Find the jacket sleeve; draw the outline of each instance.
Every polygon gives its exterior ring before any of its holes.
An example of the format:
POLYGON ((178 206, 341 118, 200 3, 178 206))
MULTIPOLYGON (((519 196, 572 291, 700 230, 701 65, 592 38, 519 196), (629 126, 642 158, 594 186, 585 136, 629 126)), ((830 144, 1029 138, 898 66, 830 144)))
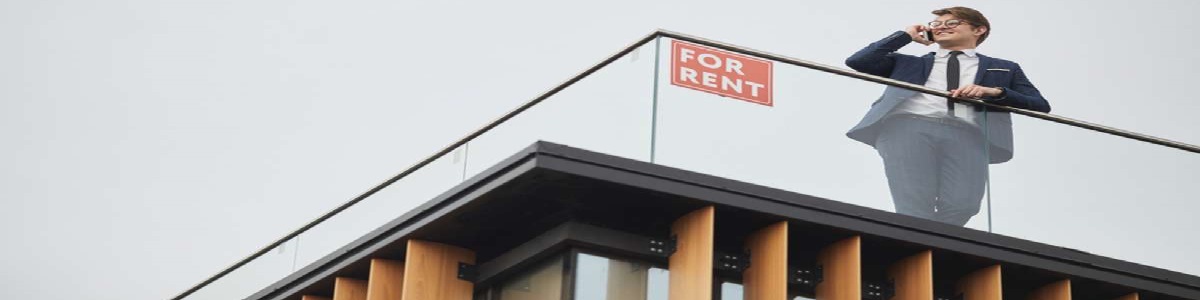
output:
POLYGON ((1005 92, 1000 98, 986 100, 989 102, 1007 106, 1037 111, 1045 113, 1049 113, 1051 108, 1047 100, 1042 96, 1040 92, 1030 81, 1018 64, 1014 64, 1013 73, 1013 78, 1009 86, 1005 88, 1005 92))
POLYGON ((906 33, 902 31, 898 31, 881 40, 873 43, 872 43, 847 58, 845 62, 847 66, 857 71, 879 76, 888 77, 895 66, 897 54, 895 52, 904 46, 912 42, 912 38, 906 33))

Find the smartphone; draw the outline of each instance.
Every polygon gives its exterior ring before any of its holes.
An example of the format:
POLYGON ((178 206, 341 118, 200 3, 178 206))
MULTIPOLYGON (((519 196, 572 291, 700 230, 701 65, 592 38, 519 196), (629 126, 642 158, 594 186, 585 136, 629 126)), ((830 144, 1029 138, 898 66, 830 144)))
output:
POLYGON ((933 41, 934 41, 933 35, 933 31, 931 30, 927 30, 922 32, 922 35, 923 33, 925 39, 932 42, 933 41))

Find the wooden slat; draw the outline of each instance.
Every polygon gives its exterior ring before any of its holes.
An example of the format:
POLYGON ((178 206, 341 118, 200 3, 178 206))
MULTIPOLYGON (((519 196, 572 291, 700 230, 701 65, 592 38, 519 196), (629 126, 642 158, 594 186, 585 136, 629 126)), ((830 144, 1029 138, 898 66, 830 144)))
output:
POLYGON ((890 300, 928 300, 934 298, 933 268, 933 256, 932 251, 927 250, 904 259, 895 263, 889 267, 888 273, 889 279, 894 282, 895 292, 895 296, 890 300))
POLYGON ((1031 293, 1028 299, 1031 300, 1071 300, 1071 289, 1070 280, 1062 280, 1057 282, 1049 284, 1031 293))
POLYGON ((370 265, 367 294, 366 300, 401 300, 402 294, 404 267, 404 263, 400 261, 384 259, 372 259, 370 265))
POLYGON ((473 251, 453 246, 431 242, 415 240, 409 240, 404 267, 404 273, 402 289, 402 300, 471 300, 473 291, 473 283, 457 278, 459 263, 475 264, 475 255, 473 251))
POLYGON ((979 300, 1002 300, 1001 269, 1001 265, 995 265, 974 272, 968 275, 959 281, 957 287, 957 292, 964 295, 964 299, 979 300))
POLYGON ((672 233, 677 239, 677 251, 669 257, 669 300, 711 300, 713 288, 713 261, 715 217, 715 207, 709 206, 690 213, 676 220, 672 226, 672 233))
POLYGON ((818 254, 818 262, 824 269, 824 280, 816 286, 816 300, 862 300, 861 265, 861 238, 856 236, 835 243, 825 248, 818 254))
POLYGON ((1119 298, 1115 300, 1139 300, 1139 294, 1137 293, 1133 293, 1119 298))
POLYGON ((606 300, 647 300, 649 266, 642 263, 626 261, 615 259, 609 259, 608 262, 607 286, 606 291, 606 300))
POLYGON ((333 300, 366 300, 367 285, 367 281, 357 279, 341 277, 336 277, 335 280, 333 300))
POLYGON ((787 298, 787 281, 788 223, 784 221, 770 225, 754 233, 748 237, 744 247, 750 251, 751 265, 743 274, 744 300, 778 300, 787 298))
POLYGON ((328 297, 316 296, 310 295, 303 295, 301 298, 301 300, 332 300, 328 297))

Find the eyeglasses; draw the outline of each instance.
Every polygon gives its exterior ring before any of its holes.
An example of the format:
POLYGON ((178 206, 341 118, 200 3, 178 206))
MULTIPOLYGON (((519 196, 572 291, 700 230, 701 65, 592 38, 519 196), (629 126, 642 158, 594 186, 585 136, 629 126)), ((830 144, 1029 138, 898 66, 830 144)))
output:
POLYGON ((943 21, 932 21, 926 24, 931 28, 936 28, 944 24, 947 28, 954 28, 958 26, 967 22, 961 20, 955 19, 943 21))

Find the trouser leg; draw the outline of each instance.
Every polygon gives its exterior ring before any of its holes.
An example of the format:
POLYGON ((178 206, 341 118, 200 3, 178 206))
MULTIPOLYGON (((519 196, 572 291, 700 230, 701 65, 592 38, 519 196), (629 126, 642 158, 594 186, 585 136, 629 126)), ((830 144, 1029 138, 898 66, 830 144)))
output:
POLYGON ((984 193, 988 169, 988 159, 985 154, 984 148, 986 143, 978 129, 948 126, 941 132, 945 133, 939 144, 941 150, 940 169, 940 184, 938 192, 937 211, 934 219, 945 223, 963 226, 975 215, 980 211, 980 204, 984 193))
POLYGON ((935 209, 934 202, 938 192, 939 167, 936 158, 936 150, 928 130, 934 125, 923 120, 896 118, 887 121, 883 126, 875 146, 884 163, 885 171, 895 207, 897 213, 929 219, 935 218, 935 209))

